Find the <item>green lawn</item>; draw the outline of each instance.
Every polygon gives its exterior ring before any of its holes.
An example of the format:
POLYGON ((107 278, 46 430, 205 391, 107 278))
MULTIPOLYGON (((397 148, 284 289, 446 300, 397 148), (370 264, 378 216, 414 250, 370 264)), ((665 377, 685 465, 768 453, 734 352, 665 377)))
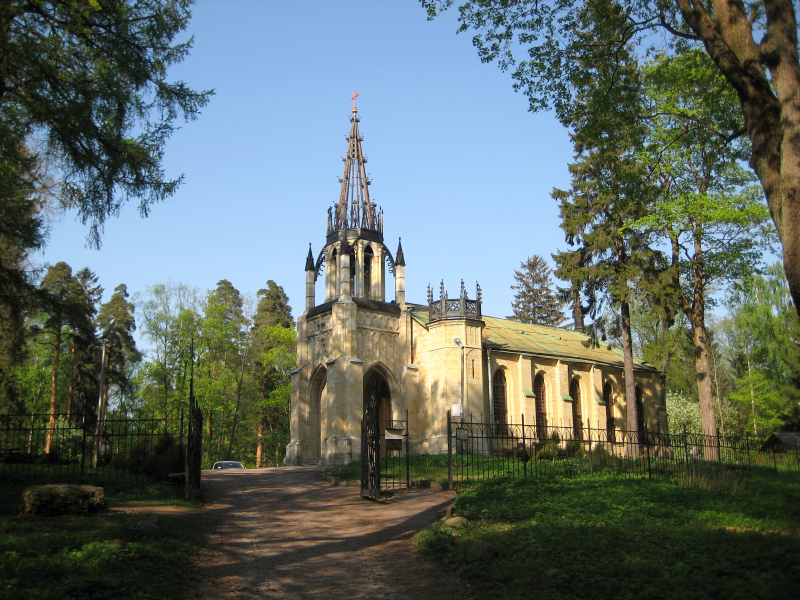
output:
MULTIPOLYGON (((48 517, 16 517, 21 491, 32 482, 19 481, 5 482, 0 487, 0 598, 48 600, 75 599, 165 599, 178 597, 184 584, 184 574, 203 536, 193 527, 189 526, 191 515, 160 516, 156 530, 139 525, 148 519, 148 515, 140 513, 103 512, 92 515, 48 517), (120 549, 107 543, 119 539, 120 549)), ((128 502, 182 506, 189 510, 199 503, 186 502, 177 497, 173 487, 160 485, 105 484, 107 502, 128 502)))
POLYGON ((754 476, 744 479, 685 481, 685 485, 653 480, 608 477, 526 480, 498 480, 480 483, 458 493, 454 513, 470 520, 468 525, 451 529, 438 522, 416 536, 417 547, 475 582, 485 598, 598 599, 689 599, 722 598, 726 600, 797 597, 800 592, 800 478, 754 476), (495 555, 470 556, 468 549, 479 539, 494 545, 495 555))

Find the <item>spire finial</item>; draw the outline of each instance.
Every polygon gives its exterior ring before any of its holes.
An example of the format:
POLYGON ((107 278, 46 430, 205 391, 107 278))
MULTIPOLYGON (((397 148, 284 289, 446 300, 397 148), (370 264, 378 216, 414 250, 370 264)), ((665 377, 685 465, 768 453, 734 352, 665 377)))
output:
POLYGON ((358 112, 356 105, 356 99, 359 95, 355 90, 352 97, 351 98, 353 101, 353 106, 352 113, 355 114, 358 112))

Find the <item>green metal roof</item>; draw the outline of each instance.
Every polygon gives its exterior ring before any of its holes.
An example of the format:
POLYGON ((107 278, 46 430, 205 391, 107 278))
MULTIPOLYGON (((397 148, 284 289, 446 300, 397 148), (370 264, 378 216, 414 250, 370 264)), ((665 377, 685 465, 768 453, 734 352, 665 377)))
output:
MULTIPOLYGON (((587 346, 590 339, 588 335, 572 330, 563 328, 526 324, 494 317, 482 316, 485 325, 482 338, 484 348, 489 348, 495 351, 515 353, 533 357, 557 359, 623 368, 623 350, 602 344, 598 347, 587 346)), ((408 304, 412 318, 427 328, 428 322, 428 306, 408 304)), ((634 358, 634 369, 658 372, 654 366, 634 358)))

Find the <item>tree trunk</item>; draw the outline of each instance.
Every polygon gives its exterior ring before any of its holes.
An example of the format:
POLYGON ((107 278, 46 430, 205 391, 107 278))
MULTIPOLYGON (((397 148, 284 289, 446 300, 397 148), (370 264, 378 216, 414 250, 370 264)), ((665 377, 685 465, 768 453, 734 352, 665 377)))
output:
POLYGON ((264 418, 264 409, 263 405, 260 407, 259 416, 257 437, 256 460, 256 468, 260 468, 262 465, 263 448, 264 418))
POLYGON ((726 0, 712 0, 714 17, 699 3, 688 0, 675 0, 684 20, 702 40, 709 54, 723 75, 737 92, 745 124, 752 146, 750 163, 762 186, 781 242, 784 269, 796 310, 800 313, 800 157, 800 64, 798 59, 797 21, 792 0, 765 0, 766 33, 758 45, 753 38, 753 29, 743 3, 726 0), (769 80, 762 65, 767 65, 770 75, 769 80))
POLYGON ((56 329, 55 349, 51 383, 51 397, 49 411, 49 423, 45 446, 45 455, 50 453, 54 435, 56 419, 55 419, 57 400, 60 355, 62 334, 60 324, 56 329))
POLYGON ((74 377, 75 346, 74 335, 71 342, 70 359, 69 380, 68 385, 68 394, 66 416, 67 422, 71 421, 73 405, 74 377))
POLYGON ((585 329, 583 310, 579 289, 573 289, 572 308, 573 324, 574 330, 583 333, 585 329))
POLYGON ((629 432, 629 445, 628 452, 630 456, 639 456, 638 413, 636 403, 635 385, 630 314, 629 302, 621 302, 622 335, 624 362, 625 394, 626 402, 627 428, 629 432))
MULTIPOLYGON (((692 332, 695 351, 695 361, 696 375, 701 412, 702 433, 707 436, 717 436, 716 419, 711 376, 708 355, 707 332, 702 315, 697 315, 692 321, 692 332)), ((705 458, 713 460, 717 458, 717 448, 715 443, 706 443, 705 448, 705 458)))

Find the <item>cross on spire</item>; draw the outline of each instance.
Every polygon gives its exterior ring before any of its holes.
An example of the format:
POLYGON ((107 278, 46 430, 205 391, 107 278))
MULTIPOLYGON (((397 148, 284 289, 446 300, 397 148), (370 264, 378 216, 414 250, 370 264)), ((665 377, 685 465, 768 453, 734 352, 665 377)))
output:
POLYGON ((352 113, 354 114, 358 112, 357 110, 356 103, 356 99, 359 95, 355 90, 352 97, 351 98, 353 101, 353 106, 352 113))

